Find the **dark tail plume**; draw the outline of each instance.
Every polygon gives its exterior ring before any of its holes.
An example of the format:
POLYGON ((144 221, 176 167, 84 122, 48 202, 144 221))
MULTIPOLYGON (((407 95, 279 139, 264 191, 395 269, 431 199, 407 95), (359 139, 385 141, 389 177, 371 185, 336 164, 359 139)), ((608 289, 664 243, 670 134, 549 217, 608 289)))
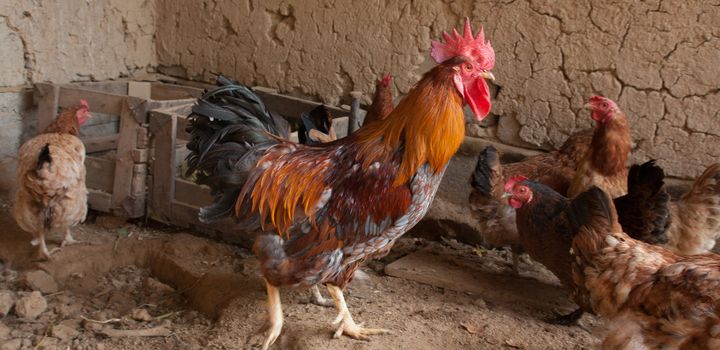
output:
POLYGON ((248 87, 220 75, 217 79, 217 88, 207 92, 198 100, 189 117, 190 121, 186 130, 191 137, 186 147, 191 151, 187 158, 188 174, 196 173, 197 183, 209 186, 216 198, 214 204, 202 209, 200 213, 200 221, 209 222, 230 215, 238 196, 248 177, 251 170, 268 147, 279 142, 276 137, 287 138, 289 131, 289 125, 283 118, 269 111, 261 99, 248 87))
POLYGON ((501 171, 501 167, 499 157, 496 149, 492 146, 488 146, 479 155, 474 171, 471 176, 470 183, 474 190, 472 196, 478 196, 488 198, 492 197, 496 185, 502 176, 501 171))
POLYGON ((618 220, 626 233, 632 237, 653 244, 665 244, 668 239, 666 232, 671 222, 671 216, 669 207, 670 195, 664 190, 664 174, 663 169, 656 165, 654 159, 639 165, 633 165, 628 174, 628 193, 614 200, 618 215, 618 220))
POLYGON ((37 171, 41 170, 46 163, 52 163, 52 158, 50 154, 49 145, 50 144, 46 144, 42 149, 38 157, 37 163, 36 166, 36 171, 37 171))

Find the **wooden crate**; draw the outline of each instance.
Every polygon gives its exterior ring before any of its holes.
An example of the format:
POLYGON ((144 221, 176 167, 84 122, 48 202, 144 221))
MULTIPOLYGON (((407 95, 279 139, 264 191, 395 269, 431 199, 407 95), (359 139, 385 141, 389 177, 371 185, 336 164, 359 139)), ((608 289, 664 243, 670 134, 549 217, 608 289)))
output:
MULTIPOLYGON (((148 204, 148 217, 164 223, 193 229, 228 242, 250 247, 254 234, 240 231, 230 218, 210 224, 201 223, 198 219, 199 208, 211 204, 213 199, 208 187, 198 185, 191 181, 182 178, 178 169, 188 153, 186 146, 188 135, 185 131, 188 122, 187 117, 191 113, 192 104, 151 111, 149 127, 153 149, 150 174, 148 178, 150 193, 148 204)), ((319 103, 279 94, 273 90, 255 86, 254 91, 263 99, 268 108, 279 113, 288 119, 299 118, 300 114, 316 107, 319 103)), ((350 110, 330 107, 331 112, 335 118, 333 123, 339 138, 347 135, 347 124, 350 110)), ((297 135, 294 131, 290 138, 297 140, 297 135)))
POLYGON ((154 82, 112 81, 69 84, 56 84, 40 83, 35 85, 35 100, 38 106, 38 131, 44 130, 52 121, 62 108, 77 104, 81 98, 88 101, 93 117, 81 129, 81 138, 86 147, 87 186, 89 191, 88 201, 91 209, 106 212, 110 212, 134 218, 145 215, 147 194, 146 181, 148 168, 149 142, 147 127, 149 110, 189 103, 202 94, 202 89, 154 82))

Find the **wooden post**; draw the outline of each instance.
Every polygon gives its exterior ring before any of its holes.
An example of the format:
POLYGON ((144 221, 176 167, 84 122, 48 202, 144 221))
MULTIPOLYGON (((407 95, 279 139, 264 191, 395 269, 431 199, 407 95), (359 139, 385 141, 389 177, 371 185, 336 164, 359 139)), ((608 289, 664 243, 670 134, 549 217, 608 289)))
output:
POLYGON ((151 197, 152 218, 166 223, 170 223, 171 215, 171 203, 174 197, 176 172, 175 163, 175 153, 177 129, 177 116, 157 113, 150 118, 150 130, 153 135, 155 148, 154 152, 155 156, 152 164, 153 186, 151 197))
POLYGON ((38 120, 37 125, 37 132, 39 133, 43 131, 46 127, 52 123, 58 111, 59 95, 59 88, 57 85, 45 83, 36 83, 34 93, 34 98, 37 102, 38 106, 37 115, 38 120))
MULTIPOLYGON (((134 113, 126 97, 122 103, 122 107, 120 115, 120 136, 116 153, 114 182, 112 194, 112 206, 115 208, 121 208, 126 198, 130 196, 132 191, 133 168, 134 164, 133 157, 133 152, 136 148, 137 134, 137 130, 140 126, 137 123, 134 113)), ((128 215, 131 213, 123 213, 128 215)))

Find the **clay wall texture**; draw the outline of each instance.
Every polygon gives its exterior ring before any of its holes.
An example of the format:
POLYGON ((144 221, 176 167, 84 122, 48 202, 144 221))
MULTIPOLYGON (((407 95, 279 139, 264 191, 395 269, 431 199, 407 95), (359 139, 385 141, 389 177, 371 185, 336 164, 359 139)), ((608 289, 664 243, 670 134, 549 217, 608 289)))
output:
POLYGON ((427 52, 432 38, 438 38, 441 31, 460 25, 463 16, 469 16, 474 24, 482 24, 497 53, 495 73, 498 88, 492 112, 500 118, 491 118, 482 128, 470 127, 469 134, 496 138, 505 143, 526 147, 547 149, 559 146, 571 132, 591 126, 588 113, 581 108, 588 97, 597 93, 618 101, 630 120, 636 145, 631 160, 635 162, 655 157, 671 176, 696 177, 708 163, 720 160, 720 125, 716 116, 720 110, 720 1, 600 1, 578 0, 441 1, 221 0, 157 0, 157 54, 161 71, 194 79, 210 80, 213 72, 228 74, 247 84, 264 85, 297 95, 315 97, 332 104, 347 99, 350 90, 371 91, 374 80, 385 71, 393 72, 396 92, 405 93, 432 64, 427 52))

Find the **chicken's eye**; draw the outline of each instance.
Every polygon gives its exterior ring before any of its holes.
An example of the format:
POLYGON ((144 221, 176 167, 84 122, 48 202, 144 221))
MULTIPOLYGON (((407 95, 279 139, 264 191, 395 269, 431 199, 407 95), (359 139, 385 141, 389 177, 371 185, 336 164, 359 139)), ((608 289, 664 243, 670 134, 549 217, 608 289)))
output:
POLYGON ((470 71, 473 69, 472 65, 469 63, 465 63, 463 66, 463 68, 464 70, 469 72, 470 71))

